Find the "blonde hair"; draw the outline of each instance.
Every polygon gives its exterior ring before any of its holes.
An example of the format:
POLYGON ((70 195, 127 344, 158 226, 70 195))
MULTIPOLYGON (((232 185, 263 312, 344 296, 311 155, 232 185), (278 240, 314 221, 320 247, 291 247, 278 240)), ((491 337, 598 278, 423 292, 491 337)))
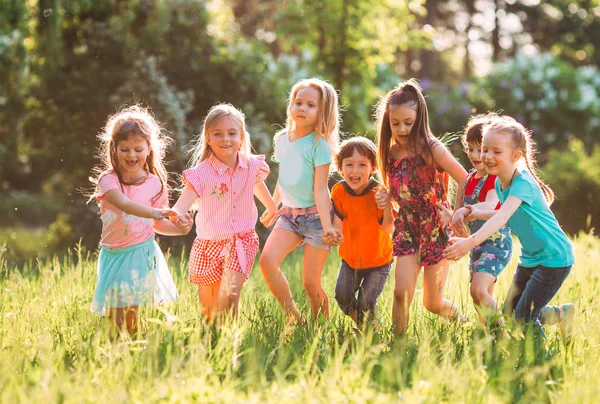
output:
POLYGON ((522 152, 525 163, 527 169, 539 185, 549 205, 554 201, 554 193, 550 187, 539 178, 535 156, 537 152, 534 141, 531 137, 532 133, 521 124, 511 117, 505 116, 494 120, 484 127, 483 132, 484 135, 493 133, 500 134, 505 134, 510 136, 513 151, 517 150, 522 152))
POLYGON ((239 127, 242 137, 241 142, 241 146, 239 151, 244 157, 248 158, 251 153, 251 149, 250 136, 246 128, 245 120, 245 116, 242 111, 230 104, 222 103, 213 106, 209 111, 203 122, 203 128, 201 134, 194 143, 191 150, 192 156, 189 167, 193 168, 201 162, 205 160, 213 153, 208 141, 211 129, 224 118, 231 118, 239 127))
POLYGON ((317 120, 315 130, 316 135, 315 142, 319 137, 323 138, 328 145, 332 161, 333 163, 339 140, 340 116, 338 102, 338 94, 332 85, 318 78, 312 78, 299 80, 292 88, 288 99, 286 126, 276 134, 275 139, 284 133, 288 133, 295 130, 295 123, 292 117, 292 110, 297 94, 301 89, 310 87, 316 89, 320 94, 321 98, 317 113, 317 120))
POLYGON ((169 193, 168 174, 163 161, 165 156, 167 147, 173 141, 163 131, 160 125, 148 108, 138 105, 132 105, 110 116, 105 126, 98 136, 100 142, 99 155, 101 162, 93 171, 96 177, 90 179, 96 186, 94 193, 90 196, 90 200, 97 196, 99 180, 105 175, 113 172, 117 175, 123 192, 123 185, 139 185, 144 182, 146 177, 133 182, 128 182, 124 180, 119 170, 119 166, 117 146, 120 141, 126 140, 132 136, 139 136, 145 139, 150 149, 143 169, 147 172, 156 175, 162 184, 161 190, 151 199, 154 203, 165 192, 169 193))
MULTIPOLYGON (((416 104, 417 108, 415 121, 408 138, 409 145, 415 155, 417 154, 418 146, 421 142, 424 146, 428 157, 432 157, 432 147, 436 144, 441 144, 435 137, 432 132, 429 125, 427 106, 421 88, 416 79, 410 79, 407 81, 399 83, 396 87, 388 92, 378 103, 376 109, 377 133, 378 159, 378 165, 380 176, 385 186, 389 186, 387 171, 389 163, 390 150, 392 145, 393 139, 389 115, 390 107, 408 104, 416 104)), ((428 158, 425 160, 429 161, 432 159, 428 158)))

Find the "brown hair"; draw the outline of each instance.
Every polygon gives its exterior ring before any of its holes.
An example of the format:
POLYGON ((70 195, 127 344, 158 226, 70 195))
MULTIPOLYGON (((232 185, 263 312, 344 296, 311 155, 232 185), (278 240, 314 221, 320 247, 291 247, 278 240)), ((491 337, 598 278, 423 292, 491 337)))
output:
POLYGON ((377 149, 374 143, 366 137, 356 136, 346 140, 341 143, 339 151, 335 156, 335 160, 338 171, 341 171, 343 160, 352 156, 355 150, 361 155, 369 159, 373 169, 377 170, 377 149))
POLYGON ((139 136, 145 139, 150 150, 143 169, 147 172, 156 175, 162 184, 161 190, 152 198, 153 203, 160 198, 164 192, 169 192, 168 179, 168 173, 163 162, 167 147, 173 140, 165 135, 160 125, 148 108, 138 105, 134 105, 123 109, 110 117, 106 125, 98 136, 100 142, 99 155, 101 164, 94 168, 95 177, 91 179, 96 187, 95 192, 90 196, 90 200, 97 196, 99 180, 105 175, 114 172, 118 177, 122 191, 124 185, 139 185, 144 182, 146 178, 139 179, 133 182, 125 182, 119 170, 118 154, 117 147, 119 142, 133 136, 139 136))
POLYGON ((466 151, 469 143, 474 144, 482 144, 483 132, 484 126, 490 124, 494 119, 499 118, 498 114, 494 112, 487 112, 489 113, 475 115, 470 117, 464 129, 464 133, 461 139, 461 143, 466 151))
POLYGON ((507 116, 503 116, 494 120, 483 128, 484 135, 492 133, 503 134, 510 136, 512 146, 514 151, 521 151, 523 155, 527 169, 538 183, 548 203, 551 204, 554 200, 554 193, 550 187, 539 178, 535 156, 537 152, 534 141, 531 137, 532 133, 521 124, 512 118, 507 116))
POLYGON ((393 141, 392 130, 390 124, 389 111, 391 106, 398 106, 408 104, 416 104, 417 108, 415 122, 408 137, 409 146, 414 154, 418 154, 418 146, 422 143, 425 147, 428 162, 432 154, 432 147, 437 144, 437 140, 434 136, 429 125, 427 106, 421 88, 416 79, 409 79, 408 81, 399 83, 396 87, 388 92, 380 101, 377 105, 376 113, 377 123, 378 165, 381 178, 385 186, 388 187, 387 169, 389 162, 390 149, 393 141))

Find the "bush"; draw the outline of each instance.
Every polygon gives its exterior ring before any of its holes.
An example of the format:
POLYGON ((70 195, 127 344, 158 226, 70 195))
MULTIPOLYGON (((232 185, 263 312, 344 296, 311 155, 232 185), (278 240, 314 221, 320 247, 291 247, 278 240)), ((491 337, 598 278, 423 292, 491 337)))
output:
POLYGON ((567 150, 553 149, 548 154, 548 161, 543 170, 544 177, 556 194, 556 199, 552 208, 559 222, 567 232, 574 234, 581 230, 588 232, 595 228, 600 228, 600 207, 595 199, 600 193, 600 146, 594 146, 592 153, 588 155, 581 140, 575 139, 569 142, 567 150))

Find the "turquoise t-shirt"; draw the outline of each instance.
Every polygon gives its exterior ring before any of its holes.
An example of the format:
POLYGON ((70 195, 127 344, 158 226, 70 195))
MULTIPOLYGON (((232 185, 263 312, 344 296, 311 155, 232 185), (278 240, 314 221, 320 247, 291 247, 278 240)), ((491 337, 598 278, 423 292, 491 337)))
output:
POLYGON ((509 228, 518 236, 522 246, 519 265, 528 268, 532 268, 539 265, 552 268, 568 267, 574 264, 574 253, 572 245, 550 209, 539 185, 533 176, 526 170, 522 169, 517 174, 512 183, 506 190, 502 191, 500 178, 496 179, 495 188, 501 204, 505 202, 510 195, 524 201, 508 221, 509 228))
POLYGON ((330 149, 325 141, 321 136, 315 143, 315 133, 306 136, 291 142, 286 132, 276 138, 274 150, 274 160, 279 162, 279 173, 278 184, 283 205, 296 208, 307 208, 315 205, 314 187, 315 167, 331 163, 330 149))

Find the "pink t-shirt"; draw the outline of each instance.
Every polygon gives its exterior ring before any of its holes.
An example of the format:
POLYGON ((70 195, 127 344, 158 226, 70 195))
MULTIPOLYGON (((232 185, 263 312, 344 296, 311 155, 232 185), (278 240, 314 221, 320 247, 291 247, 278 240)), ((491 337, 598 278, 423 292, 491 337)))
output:
POLYGON ((254 199, 254 185, 265 180, 270 170, 263 155, 252 155, 247 159, 239 153, 238 164, 235 169, 229 168, 211 154, 211 156, 197 165, 197 167, 183 171, 184 181, 192 185, 197 195, 198 212, 195 218, 197 239, 218 240, 231 238, 234 234, 246 232, 254 229, 258 216, 257 208, 254 199))
MULTIPOLYGON (((143 218, 127 214, 105 200, 103 196, 106 192, 115 189, 122 190, 116 173, 112 172, 101 177, 99 181, 99 189, 97 198, 100 202, 100 211, 103 227, 101 239, 102 246, 112 249, 125 247, 141 243, 154 236, 153 219, 143 218)), ((150 173, 145 182, 140 185, 123 185, 123 193, 132 201, 140 204, 157 208, 162 208, 168 205, 168 199, 166 190, 154 203, 153 198, 160 192, 162 185, 159 178, 150 173)))

